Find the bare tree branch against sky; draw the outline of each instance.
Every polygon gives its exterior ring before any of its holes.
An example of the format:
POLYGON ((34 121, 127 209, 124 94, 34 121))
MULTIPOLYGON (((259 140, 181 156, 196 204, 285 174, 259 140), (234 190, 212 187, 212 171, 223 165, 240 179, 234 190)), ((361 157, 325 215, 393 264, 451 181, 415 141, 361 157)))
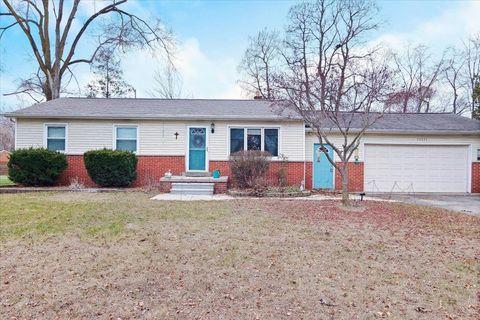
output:
MULTIPOLYGON (((248 44, 248 37, 253 36, 263 29, 278 30, 285 26, 287 11, 299 1, 146 1, 129 0, 121 6, 127 11, 152 22, 158 17, 172 30, 179 41, 175 66, 183 82, 183 90, 196 97, 213 98, 251 98, 251 93, 242 94, 237 67, 248 44)), ((480 20, 477 15, 480 10, 480 1, 396 1, 377 1, 380 8, 379 19, 384 22, 379 30, 371 34, 370 42, 374 44, 383 43, 387 44, 395 51, 399 52, 410 42, 413 46, 424 44, 429 47, 434 55, 441 54, 446 47, 463 48, 463 42, 480 30, 480 20)), ((0 39, 0 105, 14 109, 20 101, 14 96, 3 95, 16 90, 20 80, 37 76, 36 59, 29 47, 29 43, 22 37, 20 29, 13 27, 0 39)), ((150 51, 138 49, 127 52, 122 61, 126 81, 132 84, 137 90, 137 97, 150 96, 151 84, 156 69, 157 61, 150 51)), ((87 29, 83 39, 75 52, 79 59, 88 59, 94 51, 98 43, 98 32, 87 29)), ((83 88, 92 79, 88 65, 77 63, 70 69, 75 73, 77 80, 72 79, 67 90, 73 92, 78 90, 78 86, 83 88)), ((81 0, 76 17, 83 22, 107 3, 103 1, 85 1, 81 0)), ((2 0, 0 6, 1 13, 7 10, 2 0)), ((71 29, 77 31, 78 26, 73 24, 71 29)), ((25 96, 21 100, 34 102, 25 96)), ((67 69, 65 84, 70 76, 67 69)), ((446 83, 445 90, 450 87, 446 83)), ((72 0, 64 3, 71 4, 72 0)))
POLYGON ((21 81, 17 93, 27 93, 40 99, 50 100, 58 98, 68 84, 64 76, 75 76, 71 68, 77 64, 83 63, 90 64, 95 58, 98 52, 107 47, 117 48, 122 50, 126 50, 133 47, 148 48, 165 51, 166 56, 170 54, 172 44, 170 35, 160 22, 152 23, 124 8, 127 0, 105 1, 99 3, 95 10, 83 20, 78 17, 81 0, 74 0, 66 3, 62 0, 47 0, 43 1, 27 0, 21 2, 8 0, 3 0, 4 5, 0 9, 2 20, 0 24, 0 39, 8 32, 15 28, 21 29, 21 37, 27 41, 35 59, 35 75, 21 81), (77 49, 88 32, 93 30, 98 33, 96 47, 86 56, 79 55, 77 49), (105 17, 112 18, 109 20, 102 19, 105 17))

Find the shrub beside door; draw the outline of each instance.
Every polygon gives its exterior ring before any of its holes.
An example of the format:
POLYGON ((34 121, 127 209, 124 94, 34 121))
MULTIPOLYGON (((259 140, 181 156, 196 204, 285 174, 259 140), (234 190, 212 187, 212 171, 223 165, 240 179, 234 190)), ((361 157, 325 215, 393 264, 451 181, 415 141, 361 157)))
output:
POLYGON ((265 183, 265 178, 269 168, 271 157, 270 153, 256 150, 250 150, 246 151, 239 151, 232 154, 229 161, 230 169, 236 186, 242 189, 258 187, 265 183))
POLYGON ((136 169, 137 165, 137 159, 134 153, 127 151, 113 150, 107 149, 87 151, 84 155, 84 160, 85 166, 90 177, 97 185, 104 187, 127 187, 136 179, 137 175, 136 169))

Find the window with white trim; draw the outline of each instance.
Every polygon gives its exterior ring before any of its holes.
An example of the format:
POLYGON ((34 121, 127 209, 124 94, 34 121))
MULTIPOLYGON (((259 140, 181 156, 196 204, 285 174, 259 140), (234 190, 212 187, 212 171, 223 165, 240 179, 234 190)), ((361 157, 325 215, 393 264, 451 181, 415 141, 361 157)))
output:
POLYGON ((269 152, 272 156, 277 157, 279 152, 279 128, 230 128, 230 154, 243 150, 259 150, 269 152))
POLYGON ((46 148, 49 150, 64 152, 66 151, 66 125, 46 125, 46 148))
POLYGON ((115 126, 115 133, 116 141, 115 146, 116 150, 121 150, 126 151, 137 152, 137 126, 115 126))

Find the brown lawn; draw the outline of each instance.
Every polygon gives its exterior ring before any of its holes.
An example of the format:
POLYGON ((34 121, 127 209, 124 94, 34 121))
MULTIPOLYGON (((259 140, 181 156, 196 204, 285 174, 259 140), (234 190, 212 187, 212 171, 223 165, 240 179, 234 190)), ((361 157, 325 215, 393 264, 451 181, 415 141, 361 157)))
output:
POLYGON ((67 193, 0 195, 0 313, 2 319, 309 319, 479 319, 480 219, 439 209, 399 204, 364 202, 359 207, 346 211, 333 201, 244 200, 221 202, 194 202, 188 203, 151 201, 146 193, 131 193, 107 194, 67 193))

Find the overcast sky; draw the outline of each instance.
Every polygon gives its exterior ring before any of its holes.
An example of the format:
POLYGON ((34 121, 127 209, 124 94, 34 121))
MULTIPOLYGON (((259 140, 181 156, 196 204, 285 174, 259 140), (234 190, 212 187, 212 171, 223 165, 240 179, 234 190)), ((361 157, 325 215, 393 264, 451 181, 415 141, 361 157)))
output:
MULTIPOLYGON (((143 17, 159 17, 173 32, 179 42, 176 58, 176 64, 184 80, 183 91, 188 97, 203 98, 244 98, 237 84, 238 76, 237 67, 247 43, 248 36, 253 34, 265 27, 272 29, 282 29, 288 9, 296 1, 182 1, 139 0, 131 1, 127 6, 130 10, 143 17)), ((382 28, 372 36, 372 41, 382 41, 394 48, 401 49, 409 42, 416 43, 425 43, 440 53, 446 46, 459 46, 463 40, 480 31, 480 1, 396 1, 378 1, 381 12, 382 28)), ((10 30, 0 41, 0 66, 3 71, 0 74, 0 109, 10 109, 31 104, 29 100, 22 101, 14 97, 5 97, 4 94, 15 90, 19 78, 25 77, 36 70, 31 51, 25 39, 19 30, 10 30)), ((138 97, 149 97, 152 89, 151 79, 158 63, 149 51, 136 51, 123 56, 123 67, 126 81, 136 88, 138 97)), ((78 67, 75 71, 82 89, 89 79, 90 73, 89 67, 78 67)), ((95 6, 95 0, 90 0, 83 5, 79 19, 84 18, 95 6)), ((88 53, 90 42, 86 38, 78 53, 88 53)), ((97 0, 97 7, 102 1, 97 0)))

